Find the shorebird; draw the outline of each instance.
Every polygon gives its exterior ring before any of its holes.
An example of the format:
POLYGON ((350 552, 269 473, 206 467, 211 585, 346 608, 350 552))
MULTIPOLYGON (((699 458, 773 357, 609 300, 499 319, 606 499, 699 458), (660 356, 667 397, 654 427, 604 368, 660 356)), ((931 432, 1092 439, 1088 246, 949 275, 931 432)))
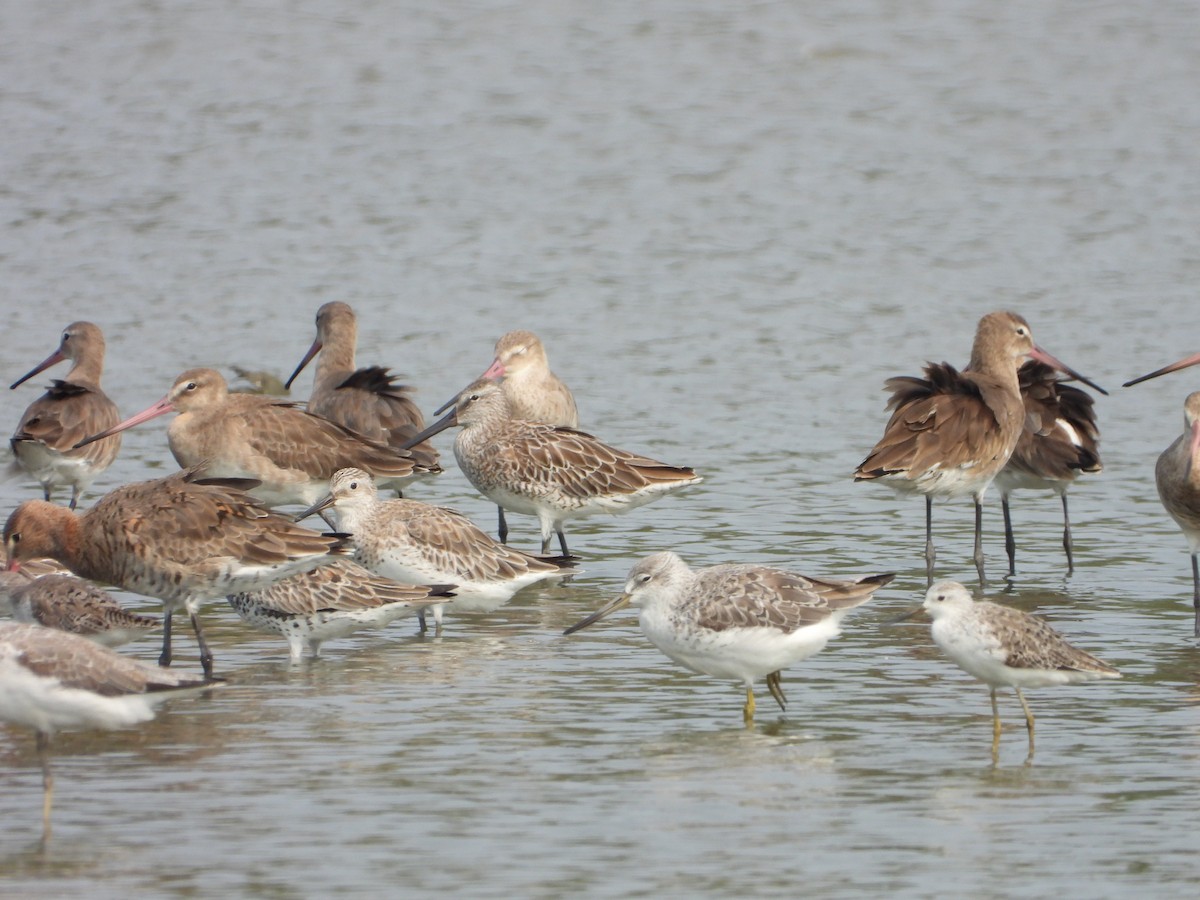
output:
POLYGON ((508 511, 537 516, 541 528, 542 554, 548 553, 552 536, 557 534, 563 556, 569 555, 562 524, 568 519, 601 513, 620 514, 702 480, 691 468, 673 466, 609 446, 588 433, 518 420, 500 386, 483 378, 466 388, 457 398, 456 408, 417 437, 424 440, 454 425, 463 426, 453 445, 458 464, 477 490, 508 511))
POLYGON ((230 393, 222 375, 214 369, 200 368, 182 372, 162 401, 105 431, 84 440, 83 445, 173 411, 179 412, 168 428, 170 450, 181 467, 194 468, 205 478, 250 478, 261 482, 251 492, 270 507, 293 503, 310 505, 327 492, 329 479, 338 469, 353 465, 369 471, 385 485, 396 487, 417 475, 441 472, 440 466, 422 466, 408 452, 371 442, 339 425, 287 402, 266 396, 230 393))
POLYGON ((454 595, 452 585, 409 585, 378 576, 350 560, 339 560, 329 565, 284 579, 258 591, 231 594, 227 600, 241 618, 258 630, 279 633, 288 641, 291 662, 299 662, 306 646, 314 657, 319 656, 321 642, 346 636, 362 628, 380 628, 403 616, 415 614, 429 605, 445 602, 454 595))
MULTIPOLYGON (((329 495, 301 516, 332 508, 340 529, 353 536, 354 559, 372 573, 401 582, 416 584, 454 584, 456 610, 490 609, 510 599, 519 590, 540 580, 577 574, 570 557, 536 557, 501 544, 479 529, 470 519, 453 510, 402 498, 380 501, 370 475, 360 470, 346 469, 334 474, 329 495)), ((441 604, 433 605, 435 623, 441 625, 441 604)))
MULTIPOLYGON (((316 314, 316 338, 285 385, 288 389, 307 364, 319 354, 316 373, 307 408, 310 412, 324 417, 372 441, 392 447, 400 447, 425 427, 424 417, 410 396, 411 388, 396 382, 398 377, 383 367, 356 368, 357 325, 354 311, 347 303, 334 301, 323 304, 316 314)), ((438 452, 427 443, 410 448, 415 459, 424 466, 432 468, 438 464, 438 452)))
POLYGON ((115 647, 159 629, 162 625, 157 619, 126 610, 111 594, 83 579, 67 573, 48 574, 40 577, 28 577, 24 566, 18 571, 0 571, 0 597, 5 598, 14 619, 21 622, 34 623, 87 637, 105 646, 115 647))
POLYGON ((882 479, 896 489, 924 493, 926 500, 926 560, 928 581, 932 583, 936 555, 932 539, 932 498, 972 495, 975 505, 975 534, 974 559, 981 584, 985 582, 982 542, 982 499, 990 483, 1010 459, 1022 432, 1025 414, 1016 373, 1021 360, 1028 355, 1095 388, 1094 384, 1036 346, 1026 319, 1012 312, 992 312, 979 320, 968 369, 960 372, 947 363, 926 365, 926 378, 900 377, 890 378, 884 386, 893 393, 887 407, 893 411, 882 438, 855 471, 855 481, 882 479))
POLYGON ((1 623, 0 628, 0 719, 34 729, 43 778, 43 840, 49 837, 53 790, 53 777, 48 754, 51 737, 58 731, 92 728, 112 729, 125 727, 151 719, 162 701, 214 685, 212 678, 163 669, 128 659, 83 637, 35 625, 20 623, 1 623))
POLYGON ((109 467, 118 455, 122 438, 115 436, 82 448, 75 445, 82 438, 115 425, 120 418, 117 408, 100 387, 105 351, 105 342, 100 328, 90 322, 80 321, 71 324, 63 331, 59 347, 44 361, 10 386, 14 389, 39 373, 63 360, 69 359, 74 363, 64 380, 54 380, 47 392, 26 409, 11 439, 12 449, 18 463, 42 485, 45 499, 50 500, 53 487, 68 484, 72 489, 70 508, 74 509, 80 496, 100 473, 109 467))
POLYGON ((768 688, 782 710, 787 708, 781 685, 781 669, 819 652, 838 633, 841 620, 850 610, 869 601, 874 591, 893 580, 894 574, 873 575, 852 581, 817 579, 771 567, 745 564, 726 564, 693 570, 675 552, 668 551, 649 556, 632 567, 623 594, 563 632, 571 635, 629 604, 639 607, 640 629, 659 650, 693 672, 741 681, 747 691, 743 715, 746 725, 752 724, 755 711, 754 681, 765 676, 768 688))
MULTIPOLYGON (((480 378, 498 381, 508 399, 514 418, 541 424, 575 429, 579 428, 579 417, 575 400, 569 388, 551 371, 543 344, 531 331, 517 330, 506 333, 495 344, 495 359, 480 378)), ((503 543, 507 541, 508 529, 503 506, 498 506, 499 539, 503 543)), ((438 416, 455 403, 457 396, 434 412, 438 416)))
POLYGON ((1189 544, 1193 579, 1194 635, 1200 638, 1200 521, 1200 466, 1196 463, 1200 450, 1200 392, 1193 392, 1186 397, 1184 405, 1184 431, 1158 458, 1155 470, 1156 484, 1162 505, 1180 528, 1189 544))
MULTIPOLYGON (((1200 450, 1200 392, 1187 395, 1184 405, 1184 431, 1158 458, 1155 471, 1157 488, 1162 504, 1178 525, 1189 543, 1193 574, 1194 635, 1200 638, 1200 507, 1200 472, 1195 464, 1200 450)), ((1200 352, 1186 357, 1152 372, 1126 382, 1123 386, 1128 387, 1169 373, 1200 364, 1200 352)))
POLYGON ((234 593, 261 589, 279 579, 326 564, 336 555, 348 555, 345 535, 323 535, 295 524, 291 519, 264 508, 241 489, 246 482, 200 478, 195 471, 186 470, 163 478, 127 485, 108 493, 83 515, 43 501, 24 501, 10 516, 3 531, 8 570, 17 569, 24 560, 47 556, 60 562, 76 575, 159 599, 164 603, 162 666, 171 664, 171 619, 176 608, 186 609, 196 634, 205 673, 211 675, 212 659, 197 618, 200 603, 234 593))
POLYGON ((1034 718, 1020 689, 1120 677, 1116 669, 1070 644, 1042 619, 1019 610, 986 601, 976 602, 962 584, 952 581, 939 581, 928 589, 922 606, 901 618, 908 618, 924 609, 933 620, 931 631, 935 643, 958 666, 989 686, 993 718, 992 759, 997 758, 1001 728, 996 696, 997 688, 1013 686, 1024 711, 1028 734, 1028 759, 1034 755, 1034 718))
POLYGON ((1073 573, 1073 545, 1066 492, 1080 473, 1099 473, 1102 469, 1098 446, 1100 434, 1096 422, 1093 398, 1086 392, 1063 381, 1051 367, 1036 360, 1028 360, 1017 372, 1025 413, 1025 425, 1007 465, 997 475, 994 482, 1001 497, 1010 577, 1015 575, 1015 540, 1012 528, 1009 498, 1014 489, 1053 490, 1060 495, 1064 519, 1063 544, 1068 564, 1068 575, 1073 573))

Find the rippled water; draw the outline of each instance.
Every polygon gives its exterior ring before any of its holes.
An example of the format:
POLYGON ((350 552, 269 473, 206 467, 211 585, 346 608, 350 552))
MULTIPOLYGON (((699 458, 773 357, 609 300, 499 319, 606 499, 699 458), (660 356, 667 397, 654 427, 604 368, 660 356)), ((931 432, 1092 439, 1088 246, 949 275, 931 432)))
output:
MULTIPOLYGON (((1182 400, 1200 376, 1186 373, 1123 391, 1119 383, 1197 349, 1200 15, 1193 3, 967 2, 801 4, 450 2, 427 4, 57 2, 0 4, 0 250, 5 327, 0 370, 11 381, 53 350, 60 327, 81 317, 101 323, 110 344, 105 386, 127 415, 156 401, 183 367, 240 365, 288 374, 310 342, 318 304, 346 300, 360 312, 360 359, 406 372, 430 411, 488 363, 494 338, 515 326, 535 329, 578 398, 585 426, 613 443, 702 470, 703 486, 620 518, 589 520, 570 529, 587 571, 566 587, 529 589, 494 614, 450 617, 442 639, 419 638, 411 621, 328 645, 321 661, 290 667, 283 641, 247 631, 224 607, 205 612, 225 687, 210 698, 176 703, 137 731, 59 737, 54 840, 38 847, 40 782, 31 735, 4 725, 0 739, 0 892, 16 896, 216 893, 311 897, 343 891, 484 896, 814 894, 1191 896, 1200 880, 1193 833, 1200 780, 1200 653, 1192 636, 1187 546, 1154 495, 1153 460, 1180 430, 1182 400), (1001 306, 1026 313, 1041 344, 1114 391, 1098 402, 1106 470, 1071 492, 1078 571, 1066 579, 1056 497, 1018 496, 1019 575, 1006 599, 1048 616, 1076 642, 1123 669, 1121 682, 1030 692, 1040 740, 1031 766, 1016 698, 1004 694, 1001 760, 992 766, 987 691, 940 657, 923 625, 884 626, 923 590, 922 503, 848 478, 884 424, 882 381, 931 359, 965 363, 976 318, 1001 306), (824 653, 784 673, 792 708, 782 716, 764 695, 756 728, 742 728, 738 686, 684 673, 645 642, 631 613, 566 639, 560 630, 613 595, 635 559, 671 546, 695 564, 757 559, 830 576, 893 570, 899 575, 824 653)), ((172 469, 161 420, 133 432, 97 491, 172 469)), ((969 503, 936 508, 940 574, 971 581, 969 503)), ((419 496, 460 508, 491 528, 495 513, 453 467, 419 496)), ((987 517, 990 572, 1004 571, 998 504, 987 517)), ((13 424, 37 390, 5 392, 0 417, 13 424)), ((21 480, 0 483, 4 510, 35 492, 21 480)), ((517 545, 537 546, 533 521, 512 517, 517 545)), ((154 640, 130 650, 154 658, 154 640)))

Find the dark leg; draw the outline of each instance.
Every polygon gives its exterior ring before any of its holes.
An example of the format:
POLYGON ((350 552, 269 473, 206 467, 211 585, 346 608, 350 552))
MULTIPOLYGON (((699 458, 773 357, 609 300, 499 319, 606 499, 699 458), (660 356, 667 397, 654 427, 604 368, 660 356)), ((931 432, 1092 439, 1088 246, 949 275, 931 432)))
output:
POLYGON ((1198 564, 1197 554, 1192 554, 1192 565, 1194 588, 1194 601, 1195 616, 1194 633, 1196 637, 1200 637, 1200 564, 1198 564))
POLYGON ((981 589, 986 588, 986 582, 984 566, 984 556, 982 546, 982 506, 979 498, 975 498, 975 535, 974 558, 979 578, 981 589))
POLYGON ((73 487, 71 498, 69 502, 69 509, 74 510, 76 509, 79 496, 79 491, 77 487, 73 487))
POLYGON ((1005 532, 1005 546, 1009 562, 1009 567, 1008 576, 1011 578, 1015 576, 1015 540, 1012 528, 1009 501, 1007 495, 1002 495, 1002 508, 1005 532))
POLYGON ((419 623, 419 633, 424 634, 427 630, 427 623, 424 609, 420 609, 417 614, 419 623))
POLYGON ((1073 559, 1073 544, 1069 516, 1067 495, 1064 490, 1061 497, 1062 502, 1064 521, 1063 544, 1068 563, 1068 575, 1072 575, 1074 570, 1073 559))
POLYGON ((163 642, 162 649, 159 661, 159 665, 163 667, 169 667, 172 660, 172 650, 171 645, 172 623, 173 611, 169 607, 164 611, 163 634, 163 642))
POLYGON ((570 556, 564 532, 560 525, 556 530, 562 554, 565 557, 570 556))
POLYGON ((508 528, 504 508, 498 505, 498 532, 500 543, 507 544, 508 528))
POLYGON ((767 675, 766 679, 766 683, 770 692, 782 709, 786 710, 786 699, 782 690, 781 683, 781 672, 777 671, 767 675))
POLYGON ((932 495, 926 495, 926 538, 925 555, 927 566, 927 586, 931 586, 933 582, 936 554, 932 538, 932 495))
POLYGON ((213 657, 205 640, 203 632, 196 613, 192 613, 190 617, 191 623, 198 643, 200 655, 200 661, 206 678, 211 678, 213 670, 213 657))
POLYGON ((43 841, 49 838, 51 831, 51 814, 53 794, 53 775, 51 771, 49 759, 49 735, 38 730, 36 738, 36 745, 42 769, 44 794, 43 799, 43 841))

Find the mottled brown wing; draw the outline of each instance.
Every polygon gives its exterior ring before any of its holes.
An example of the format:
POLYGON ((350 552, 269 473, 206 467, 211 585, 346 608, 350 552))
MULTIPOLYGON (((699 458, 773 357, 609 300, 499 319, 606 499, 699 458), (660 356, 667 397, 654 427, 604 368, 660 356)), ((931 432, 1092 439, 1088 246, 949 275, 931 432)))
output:
POLYGON ((983 399, 981 391, 972 379, 946 363, 930 364, 926 365, 926 379, 907 376, 889 379, 885 386, 893 392, 887 407, 893 412, 881 439, 855 471, 855 480, 868 480, 895 473, 921 473, 936 465, 951 468, 979 460, 999 423, 983 399))
POLYGON ((835 611, 854 607, 866 602, 879 587, 891 581, 892 575, 871 576, 857 581, 837 581, 813 578, 769 567, 732 565, 715 567, 701 572, 696 584, 699 624, 715 631, 736 627, 773 627, 787 633, 821 622, 835 611))
POLYGON ((1014 668, 1083 671, 1117 671, 1093 656, 1072 646, 1043 619, 1016 609, 988 602, 987 608, 998 624, 1005 631, 1004 642, 1007 653, 1004 664, 1014 668))
POLYGON ((508 579, 530 572, 552 571, 561 568, 559 564, 543 560, 497 542, 481 530, 467 517, 453 510, 412 502, 403 522, 412 541, 421 547, 424 554, 441 570, 457 572, 474 580, 508 579))
MULTIPOLYGON (((13 440, 32 440, 61 452, 71 451, 74 444, 91 435, 115 426, 120 420, 119 413, 114 403, 104 394, 87 387, 56 380, 51 389, 27 408, 13 436, 13 440)), ((106 456, 114 457, 120 445, 120 437, 114 436, 72 451, 72 456, 89 459, 96 459, 106 456)))
POLYGON ((299 468, 330 478, 339 469, 353 466, 367 470, 377 477, 406 477, 414 472, 414 461, 411 453, 366 440, 344 427, 321 416, 269 398, 246 395, 246 399, 259 402, 241 404, 237 414, 240 420, 239 438, 256 450, 286 468, 299 468))
MULTIPOLYGON (((311 412, 323 416, 372 441, 398 448, 425 428, 424 417, 411 397, 412 389, 396 381, 397 377, 381 366, 356 370, 332 390, 313 395, 308 407, 311 412)), ((413 448, 415 458, 425 465, 437 463, 438 453, 425 442, 413 448)))
POLYGON ((164 542, 169 547, 172 561, 185 566, 217 559, 236 558, 250 564, 272 565, 311 555, 347 552, 344 537, 324 535, 300 526, 286 516, 272 512, 241 491, 211 481, 195 481, 195 470, 187 470, 158 480, 127 485, 107 495, 85 515, 100 521, 104 530, 124 540, 142 557, 159 551, 164 542))
POLYGON ((262 600, 281 612, 298 615, 307 615, 319 611, 342 611, 370 609, 397 602, 418 602, 433 596, 445 596, 444 586, 440 589, 405 584, 375 575, 350 560, 340 560, 329 565, 285 579, 259 593, 262 600))
POLYGON ((506 451, 500 458, 518 482, 543 486, 553 477, 555 486, 567 496, 583 499, 607 493, 636 491, 653 484, 683 481, 694 477, 694 470, 684 467, 676 467, 611 447, 588 433, 572 429, 521 422, 503 437, 506 451))
POLYGON ((41 626, 32 626, 27 629, 6 632, 5 639, 18 649, 20 663, 38 675, 56 678, 65 686, 90 691, 105 696, 116 696, 141 692, 158 687, 175 687, 185 680, 167 668, 156 674, 151 668, 121 656, 82 637, 50 630, 41 631, 41 626))

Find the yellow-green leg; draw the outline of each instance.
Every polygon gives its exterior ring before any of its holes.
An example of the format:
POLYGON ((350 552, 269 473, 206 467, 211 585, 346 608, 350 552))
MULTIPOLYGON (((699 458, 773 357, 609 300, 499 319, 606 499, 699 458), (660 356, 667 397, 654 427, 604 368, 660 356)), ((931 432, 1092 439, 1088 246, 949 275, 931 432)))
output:
POLYGON ((752 686, 748 686, 747 691, 746 702, 743 711, 744 721, 747 726, 753 723, 755 708, 755 703, 752 686))
POLYGON ((778 703, 781 709, 786 710, 786 699, 782 690, 781 683, 781 672, 777 671, 767 675, 766 679, 766 683, 772 695, 778 703))
POLYGON ((50 768, 49 757, 49 734, 39 731, 36 738, 36 744, 43 775, 43 841, 50 837, 51 829, 51 814, 53 795, 53 776, 50 768))
POLYGON ((1028 705, 1020 689, 1015 687, 1016 693, 1025 713, 1029 740, 1028 753, 1028 758, 1033 758, 1035 746, 1034 735, 1034 718, 1028 705))
POLYGON ((993 735, 992 754, 994 762, 998 758, 1000 737, 1002 728, 998 710, 996 690, 993 686, 990 690, 991 705, 993 714, 993 735))

